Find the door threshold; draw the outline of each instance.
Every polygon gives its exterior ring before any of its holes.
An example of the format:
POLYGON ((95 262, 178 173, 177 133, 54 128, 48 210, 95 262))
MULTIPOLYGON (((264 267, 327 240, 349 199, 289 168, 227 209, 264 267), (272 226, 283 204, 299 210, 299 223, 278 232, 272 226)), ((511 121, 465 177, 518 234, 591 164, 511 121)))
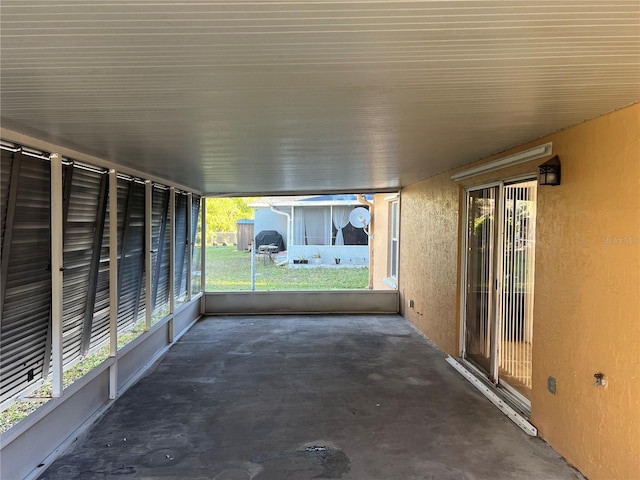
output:
POLYGON ((526 433, 532 436, 537 436, 537 428, 529 422, 522 412, 520 412, 510 404, 509 400, 500 391, 496 389, 494 385, 480 378, 476 375, 465 365, 453 357, 449 356, 445 360, 482 393, 484 394, 487 399, 497 407, 510 419, 526 433))
POLYGON ((479 381, 493 391, 511 407, 527 420, 529 418, 531 411, 530 401, 525 397, 516 390, 501 379, 497 385, 491 382, 484 371, 471 361, 463 358, 454 358, 458 363, 470 373, 476 377, 479 381))

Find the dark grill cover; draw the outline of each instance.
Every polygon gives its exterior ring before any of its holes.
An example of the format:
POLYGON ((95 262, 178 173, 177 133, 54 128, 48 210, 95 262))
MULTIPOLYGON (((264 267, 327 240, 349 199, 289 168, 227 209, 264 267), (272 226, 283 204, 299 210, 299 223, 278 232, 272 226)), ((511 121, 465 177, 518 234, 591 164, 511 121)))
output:
POLYGON ((286 250, 285 249, 283 238, 277 231, 273 230, 263 230, 256 235, 256 246, 258 247, 264 245, 270 245, 272 244, 278 247, 278 251, 286 250))

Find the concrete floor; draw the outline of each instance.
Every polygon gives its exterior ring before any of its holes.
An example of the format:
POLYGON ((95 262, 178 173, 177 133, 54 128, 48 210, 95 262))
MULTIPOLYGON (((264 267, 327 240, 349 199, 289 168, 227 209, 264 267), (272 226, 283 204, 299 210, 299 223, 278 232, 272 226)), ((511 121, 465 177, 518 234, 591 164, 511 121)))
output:
POLYGON ((525 435, 445 362, 443 354, 428 344, 405 320, 397 316, 266 316, 206 318, 195 325, 140 382, 125 393, 93 429, 60 457, 41 477, 48 480, 134 478, 138 479, 291 480, 316 479, 400 480, 422 479, 454 480, 507 479, 575 479, 581 477, 542 440, 525 435))

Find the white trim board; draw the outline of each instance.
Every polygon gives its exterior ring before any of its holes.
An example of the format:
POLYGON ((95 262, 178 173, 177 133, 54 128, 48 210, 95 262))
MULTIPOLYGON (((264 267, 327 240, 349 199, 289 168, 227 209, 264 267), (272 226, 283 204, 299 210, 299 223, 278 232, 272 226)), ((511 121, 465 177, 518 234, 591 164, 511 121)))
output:
POLYGON ((482 382, 474 375, 465 368, 462 364, 449 355, 446 360, 452 367, 468 380, 492 403, 497 407, 510 419, 526 433, 532 436, 537 436, 537 428, 533 425, 524 417, 505 402, 491 389, 482 382))

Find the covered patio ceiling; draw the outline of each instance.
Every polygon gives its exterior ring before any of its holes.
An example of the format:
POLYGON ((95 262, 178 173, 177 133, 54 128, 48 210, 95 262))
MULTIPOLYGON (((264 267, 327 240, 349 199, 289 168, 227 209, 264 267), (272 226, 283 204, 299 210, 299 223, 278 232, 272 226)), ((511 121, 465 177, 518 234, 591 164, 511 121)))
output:
POLYGON ((640 7, 637 0, 576 0, 311 1, 179 1, 175 0, 85 1, 3 0, 1 13, 2 127, 107 159, 210 194, 283 194, 394 189, 638 101, 640 97, 640 7))

